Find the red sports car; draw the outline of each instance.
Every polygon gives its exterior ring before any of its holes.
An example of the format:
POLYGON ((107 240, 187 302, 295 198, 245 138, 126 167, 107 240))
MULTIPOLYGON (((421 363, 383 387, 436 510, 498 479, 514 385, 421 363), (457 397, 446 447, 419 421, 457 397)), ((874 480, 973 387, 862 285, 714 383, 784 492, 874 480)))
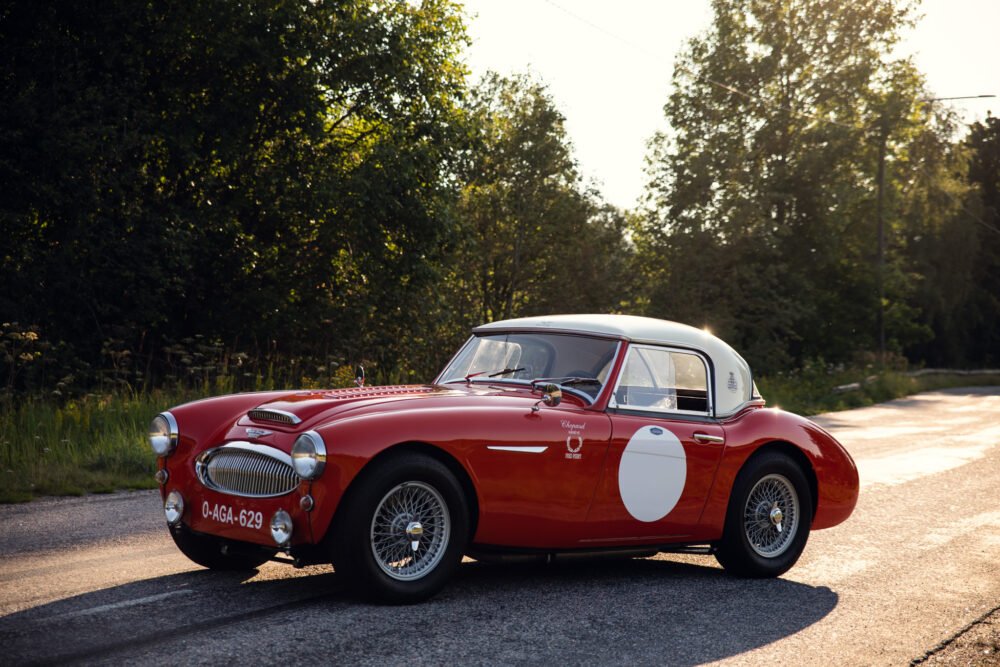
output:
POLYGON ((156 416, 150 430, 169 532, 182 552, 197 564, 217 569, 251 569, 270 559, 296 564, 332 563, 348 584, 376 599, 395 603, 416 602, 441 590, 465 554, 483 560, 519 556, 551 559, 562 554, 679 552, 713 554, 726 569, 740 576, 775 577, 792 567, 804 549, 810 530, 835 526, 850 516, 858 497, 858 473, 850 456, 834 438, 807 419, 764 406, 746 362, 727 344, 703 330, 656 319, 608 315, 568 315, 500 321, 479 327, 432 384, 239 394, 192 402, 156 416))

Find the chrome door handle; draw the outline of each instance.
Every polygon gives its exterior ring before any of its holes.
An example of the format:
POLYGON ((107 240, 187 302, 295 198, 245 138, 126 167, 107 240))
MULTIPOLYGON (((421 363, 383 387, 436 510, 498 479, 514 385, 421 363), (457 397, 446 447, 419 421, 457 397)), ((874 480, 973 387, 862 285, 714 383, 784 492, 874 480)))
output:
POLYGON ((695 432, 693 435, 694 440, 700 443, 710 443, 721 444, 725 441, 724 437, 716 436, 700 432, 695 432))

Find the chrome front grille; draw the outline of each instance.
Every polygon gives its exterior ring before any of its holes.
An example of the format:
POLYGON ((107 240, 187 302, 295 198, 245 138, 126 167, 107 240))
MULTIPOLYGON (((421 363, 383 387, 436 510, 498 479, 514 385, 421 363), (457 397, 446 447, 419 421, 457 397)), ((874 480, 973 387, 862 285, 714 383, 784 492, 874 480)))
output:
POLYGON ((205 486, 219 492, 246 497, 270 497, 284 495, 294 490, 301 481, 292 466, 290 456, 269 446, 240 442, 235 442, 203 452, 196 460, 196 474, 205 486))

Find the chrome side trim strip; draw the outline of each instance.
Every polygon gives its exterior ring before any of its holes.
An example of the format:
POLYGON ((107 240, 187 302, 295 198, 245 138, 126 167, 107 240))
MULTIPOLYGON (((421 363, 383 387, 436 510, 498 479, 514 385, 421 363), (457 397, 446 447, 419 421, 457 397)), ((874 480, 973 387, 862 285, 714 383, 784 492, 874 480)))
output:
POLYGON ((502 451, 515 452, 539 454, 545 452, 548 448, 548 446, 510 446, 488 445, 487 449, 495 451, 502 451))

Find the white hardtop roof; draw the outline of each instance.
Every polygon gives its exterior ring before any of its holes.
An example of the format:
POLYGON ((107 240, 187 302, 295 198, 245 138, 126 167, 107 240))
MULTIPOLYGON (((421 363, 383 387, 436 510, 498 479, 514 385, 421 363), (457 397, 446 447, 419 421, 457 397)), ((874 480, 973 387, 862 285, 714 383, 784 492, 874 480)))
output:
POLYGON ((651 343, 688 348, 704 352, 714 365, 714 382, 716 389, 716 415, 723 416, 733 413, 752 397, 752 377, 748 364, 732 347, 707 331, 676 322, 636 316, 600 314, 581 314, 577 315, 557 315, 521 318, 494 322, 477 327, 473 332, 481 334, 506 331, 552 331, 611 336, 637 343, 651 343))
POLYGON ((636 341, 670 344, 705 349, 707 341, 719 341, 709 332, 685 324, 645 317, 626 315, 592 314, 579 315, 557 315, 519 318, 493 322, 476 328, 475 332, 516 329, 523 330, 556 330, 614 336, 636 341))

